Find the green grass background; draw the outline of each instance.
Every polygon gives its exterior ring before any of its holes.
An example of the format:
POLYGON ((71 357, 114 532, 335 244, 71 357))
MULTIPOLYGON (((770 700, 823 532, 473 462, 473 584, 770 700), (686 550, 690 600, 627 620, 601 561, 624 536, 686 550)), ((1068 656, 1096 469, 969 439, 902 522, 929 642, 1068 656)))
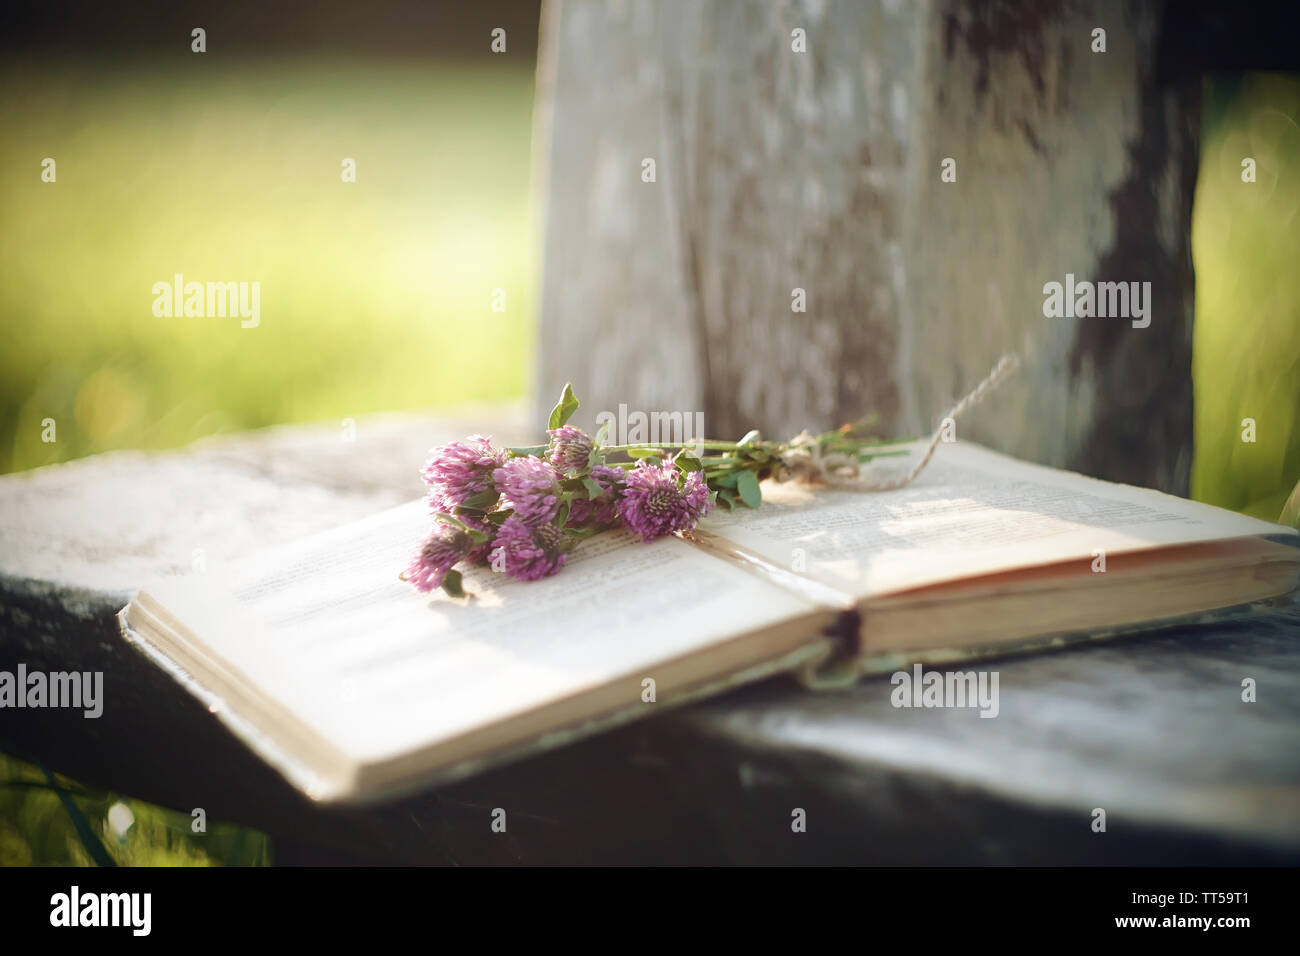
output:
POLYGON ((234 63, 190 57, 195 66, 155 68, 104 62, 7 62, 0 73, 0 203, 7 223, 0 239, 0 309, 7 341, 0 351, 0 471, 18 470, 121 447, 165 448, 218 432, 310 419, 338 420, 380 410, 522 395, 533 338, 528 186, 532 72, 507 62, 336 61, 273 59, 234 63), (237 318, 155 318, 151 286, 178 272, 188 280, 261 282, 261 325, 243 330, 237 318), (57 160, 57 183, 40 182, 42 158, 57 160), (357 160, 357 183, 341 182, 342 158, 357 160), (44 418, 56 419, 57 442, 40 441, 44 418), (506 290, 506 312, 491 311, 494 288, 506 290))
POLYGON ((1191 492, 1194 498, 1276 521, 1287 495, 1300 479, 1300 178, 1300 76, 1255 73, 1242 78, 1218 80, 1208 85, 1205 136, 1193 217, 1193 250, 1196 273, 1193 374, 1195 389, 1195 454, 1191 492), (1256 159, 1257 182, 1243 183, 1241 162, 1246 156, 1256 159), (1242 420, 1255 419, 1256 442, 1242 442, 1242 420))
MULTIPOLYGON (((533 74, 508 64, 274 60, 146 68, 136 63, 53 61, 8 61, 0 70, 0 180, 3 346, 0 350, 0 471, 24 469, 116 448, 174 447, 201 436, 288 421, 340 419, 385 410, 522 396, 533 346, 534 271, 528 173, 533 74), (157 319, 150 287, 178 271, 197 281, 261 281, 261 327, 241 330, 238 319, 157 319), (341 158, 357 159, 358 183, 340 182, 341 158), (40 182, 40 159, 57 160, 57 184, 40 182), (44 418, 57 420, 57 443, 40 442, 44 418), (492 289, 506 289, 506 313, 491 312, 492 289)), ((1193 497, 1274 519, 1300 472, 1300 234, 1297 230, 1300 80, 1259 75, 1210 83, 1193 231, 1197 276, 1194 374, 1196 403, 1193 497), (1257 159, 1258 183, 1240 182, 1243 156, 1257 159), (1240 421, 1255 418, 1258 441, 1242 443, 1240 421)), ((126 864, 262 864, 272 857, 264 835, 210 820, 208 834, 193 835, 188 816, 56 778, 53 785, 39 768, 0 756, 0 864, 91 863, 100 852, 126 864), (108 821, 117 803, 129 808, 135 822, 121 833, 108 821)))

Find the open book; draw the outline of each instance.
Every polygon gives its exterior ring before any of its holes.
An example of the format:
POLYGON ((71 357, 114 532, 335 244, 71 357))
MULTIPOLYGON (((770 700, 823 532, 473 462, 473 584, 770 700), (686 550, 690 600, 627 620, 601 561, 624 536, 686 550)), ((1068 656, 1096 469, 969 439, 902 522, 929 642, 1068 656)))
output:
POLYGON ((951 660, 1106 634, 1281 595, 1297 586, 1300 553, 1293 530, 1178 498, 1026 464, 964 442, 941 446, 926 472, 901 491, 866 493, 767 483, 763 507, 710 514, 692 540, 670 537, 646 544, 620 531, 582 541, 561 574, 535 582, 517 582, 484 568, 466 573, 467 600, 417 594, 397 577, 430 521, 419 500, 268 553, 149 585, 121 612, 124 634, 200 697, 243 740, 309 796, 324 801, 372 799, 453 777, 685 700, 783 671, 801 673, 813 686, 922 661, 951 660))

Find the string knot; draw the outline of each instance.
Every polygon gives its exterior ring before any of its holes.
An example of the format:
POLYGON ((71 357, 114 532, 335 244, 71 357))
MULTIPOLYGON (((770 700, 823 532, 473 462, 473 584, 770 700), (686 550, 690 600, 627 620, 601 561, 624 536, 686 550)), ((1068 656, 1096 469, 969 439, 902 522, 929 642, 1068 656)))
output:
POLYGON ((899 489, 911 483, 928 465, 942 439, 943 421, 954 420, 971 407, 979 402, 1019 366, 1019 357, 1010 353, 1002 357, 987 376, 949 411, 934 432, 922 457, 909 472, 897 477, 880 480, 865 475, 862 462, 855 456, 841 452, 828 452, 822 448, 817 438, 805 430, 788 442, 773 476, 780 482, 795 480, 806 483, 862 491, 883 491, 899 489))

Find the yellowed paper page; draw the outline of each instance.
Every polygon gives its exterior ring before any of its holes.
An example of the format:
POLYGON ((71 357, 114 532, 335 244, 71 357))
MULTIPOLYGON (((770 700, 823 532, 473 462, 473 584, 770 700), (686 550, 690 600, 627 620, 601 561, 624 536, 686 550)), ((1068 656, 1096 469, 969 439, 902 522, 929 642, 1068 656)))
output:
MULTIPOLYGON (((941 445, 926 470, 908 487, 888 492, 811 489, 802 485, 765 482, 762 508, 713 512, 700 528, 773 564, 864 598, 979 574, 1166 545, 1265 534, 1295 534, 1294 530, 1154 491, 1105 482, 1008 458, 967 441, 941 445)), ((911 459, 897 458, 878 461, 872 468, 907 470, 911 459)))
POLYGON ((654 665, 772 623, 807 614, 814 606, 673 537, 646 544, 618 531, 583 541, 558 575, 535 582, 518 582, 482 568, 467 572, 464 586, 477 596, 458 602, 440 593, 419 595, 397 577, 429 525, 423 502, 414 502, 246 563, 211 568, 208 574, 166 580, 145 590, 138 601, 195 631, 209 657, 296 716, 357 761, 374 761, 433 744, 627 675, 653 675, 654 665))

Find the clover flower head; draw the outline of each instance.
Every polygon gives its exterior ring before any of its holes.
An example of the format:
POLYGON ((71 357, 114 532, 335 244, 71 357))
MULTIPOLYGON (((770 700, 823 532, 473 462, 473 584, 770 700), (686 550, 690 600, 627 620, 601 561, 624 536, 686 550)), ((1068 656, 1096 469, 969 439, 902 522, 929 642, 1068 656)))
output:
POLYGON ((504 494, 510 507, 514 509, 514 516, 531 526, 547 524, 553 521, 559 508, 559 477, 550 463, 535 456, 511 458, 493 471, 497 489, 504 494))
POLYGON ((491 566, 514 578, 522 580, 535 580, 555 573, 567 562, 567 556, 562 549, 563 538, 559 529, 550 523, 532 527, 516 516, 510 516, 501 526, 496 535, 491 554, 491 566))
POLYGON ((618 505, 619 514, 625 526, 649 541, 662 535, 694 528, 698 522, 712 507, 703 474, 699 471, 687 473, 684 478, 670 461, 657 466, 639 460, 635 467, 626 473, 624 489, 618 505))
POLYGON ((490 547, 490 539, 481 543, 465 530, 452 524, 439 521, 434 527, 419 549, 412 557, 403 576, 419 591, 426 593, 439 587, 447 573, 461 559, 480 560, 490 547))
POLYGON ((465 439, 431 449, 428 460, 421 471, 421 477, 429 487, 428 500, 432 512, 448 513, 477 495, 494 490, 491 473, 505 462, 506 451, 493 448, 489 437, 474 435, 465 439))
POLYGON ((580 429, 573 426, 566 425, 555 429, 549 429, 548 433, 551 437, 548 452, 548 458, 557 470, 563 473, 581 472, 587 469, 591 453, 595 447, 594 440, 580 429))

